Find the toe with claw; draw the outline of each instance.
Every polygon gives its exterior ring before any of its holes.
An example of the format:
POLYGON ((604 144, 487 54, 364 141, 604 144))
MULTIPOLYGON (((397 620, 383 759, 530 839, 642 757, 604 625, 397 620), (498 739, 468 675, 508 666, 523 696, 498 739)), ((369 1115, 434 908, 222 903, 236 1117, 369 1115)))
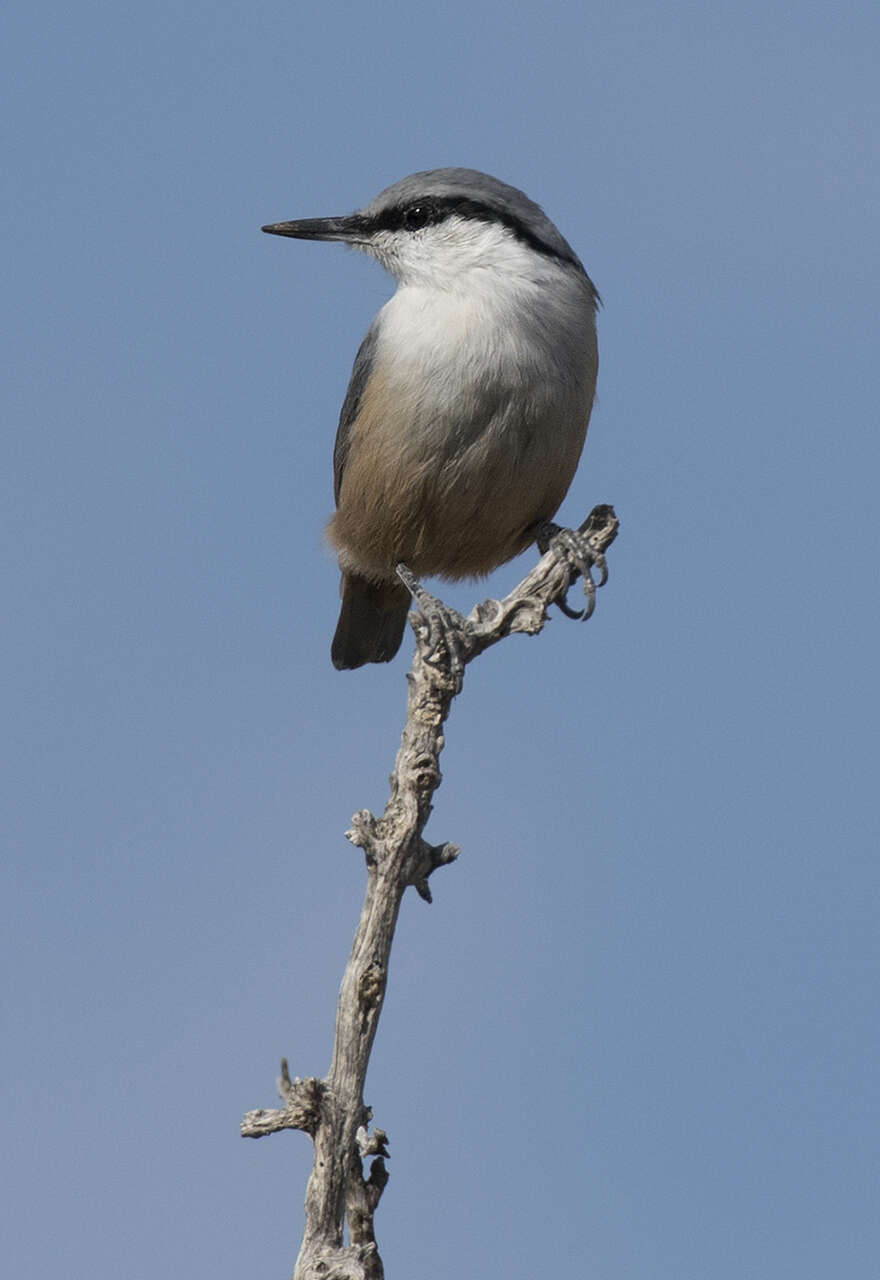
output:
POLYGON ((396 566, 397 576, 409 591, 424 627, 420 639, 425 659, 440 676, 441 672, 456 693, 461 689, 465 664, 465 641, 466 621, 458 612, 430 595, 421 585, 406 565, 401 563, 396 566))
POLYGON ((595 595, 597 586, 603 586, 607 579, 607 567, 604 554, 593 545, 590 535, 594 532, 591 517, 577 530, 564 529, 550 521, 542 521, 534 527, 534 538, 542 555, 552 551, 568 569, 570 574, 569 582, 560 597, 554 601, 565 615, 575 620, 587 620, 595 609, 595 595), (586 600, 583 610, 574 610, 567 602, 567 593, 574 579, 580 576, 586 600), (594 570, 598 576, 594 580, 594 570))

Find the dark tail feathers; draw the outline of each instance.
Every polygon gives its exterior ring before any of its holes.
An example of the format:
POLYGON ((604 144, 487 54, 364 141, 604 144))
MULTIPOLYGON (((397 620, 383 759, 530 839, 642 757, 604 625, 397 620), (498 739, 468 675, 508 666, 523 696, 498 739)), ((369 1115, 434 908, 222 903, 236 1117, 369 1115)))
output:
POLYGON ((400 584, 391 582, 375 583, 357 575, 344 573, 341 582, 342 603, 339 618, 331 649, 332 663, 338 669, 354 669, 371 662, 388 662, 394 657, 400 646, 411 602, 409 592, 400 584))

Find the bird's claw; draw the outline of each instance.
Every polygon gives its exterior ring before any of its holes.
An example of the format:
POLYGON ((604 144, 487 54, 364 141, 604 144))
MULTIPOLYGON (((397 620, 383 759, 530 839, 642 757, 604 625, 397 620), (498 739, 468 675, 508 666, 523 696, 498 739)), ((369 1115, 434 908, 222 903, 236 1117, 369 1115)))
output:
POLYGON ((596 589, 607 581, 608 571, 604 554, 593 546, 590 540, 590 524, 589 519, 578 530, 563 528, 549 521, 541 521, 534 529, 535 540, 542 555, 551 552, 569 569, 570 579, 563 592, 554 602, 567 617, 576 620, 587 620, 593 613, 595 606, 596 589), (581 577, 586 603, 583 609, 575 610, 566 601, 573 577, 581 577), (598 576, 594 580, 594 570, 598 576))
POLYGON ((444 684, 457 693, 461 689, 465 665, 464 652, 465 620, 458 612, 432 596, 421 585, 406 565, 401 563, 396 566, 396 574, 410 594, 420 619, 424 626, 417 629, 417 634, 424 657, 444 684))

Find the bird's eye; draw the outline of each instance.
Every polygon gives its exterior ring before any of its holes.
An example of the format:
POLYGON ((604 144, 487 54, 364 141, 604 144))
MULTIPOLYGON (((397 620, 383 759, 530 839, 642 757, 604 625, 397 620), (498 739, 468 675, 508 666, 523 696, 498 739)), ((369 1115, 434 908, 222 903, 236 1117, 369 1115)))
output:
POLYGON ((417 204, 407 208, 404 215, 404 223, 407 229, 412 230, 416 230, 423 227, 428 223, 431 213, 430 206, 425 204, 417 204))

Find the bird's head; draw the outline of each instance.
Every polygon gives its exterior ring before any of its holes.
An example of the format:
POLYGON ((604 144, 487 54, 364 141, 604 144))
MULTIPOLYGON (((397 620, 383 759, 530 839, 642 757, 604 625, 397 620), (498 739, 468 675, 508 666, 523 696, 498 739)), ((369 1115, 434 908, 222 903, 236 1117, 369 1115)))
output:
POLYGON ((359 210, 349 215, 284 222, 263 226, 264 232, 293 238, 339 241, 372 255, 403 284, 425 284, 437 287, 456 287, 473 271, 510 273, 535 270, 551 262, 582 274, 583 268, 580 260, 541 208, 519 190, 474 169, 446 168, 415 173, 392 185, 359 210))

